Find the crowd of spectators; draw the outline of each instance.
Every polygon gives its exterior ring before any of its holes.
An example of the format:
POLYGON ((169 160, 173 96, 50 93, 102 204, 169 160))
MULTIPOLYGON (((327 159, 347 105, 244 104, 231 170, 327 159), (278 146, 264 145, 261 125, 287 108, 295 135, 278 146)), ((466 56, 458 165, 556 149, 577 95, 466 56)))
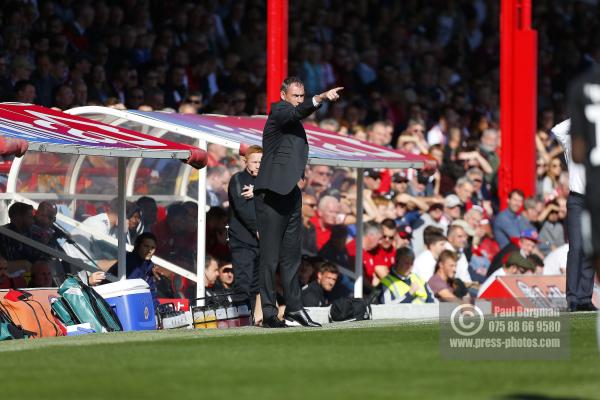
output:
MULTIPOLYGON (((403 265, 397 265, 396 250, 410 246, 418 281, 433 282, 438 299, 448 294, 442 280, 463 298, 477 295, 477 289, 497 268, 505 268, 508 255, 517 250, 524 256, 551 257, 564 253, 567 179, 562 150, 549 132, 565 115, 565 92, 568 81, 585 67, 600 63, 595 6, 583 1, 533 2, 533 24, 539 39, 538 81, 537 188, 535 195, 526 198, 517 188, 510 193, 507 210, 498 209, 497 176, 499 165, 499 2, 488 0, 430 2, 418 0, 382 1, 290 1, 289 72, 302 77, 308 94, 318 93, 331 86, 345 86, 341 101, 318 110, 312 122, 337 133, 417 154, 427 154, 438 162, 437 170, 429 172, 410 170, 365 170, 363 255, 366 291, 379 287, 390 272, 402 277, 411 255, 403 254, 403 265), (452 287, 454 280, 464 283, 464 287, 452 287)), ((122 108, 236 115, 265 114, 266 8, 265 1, 81 1, 61 0, 53 1, 4 1, 0 17, 0 100, 27 102, 66 109, 87 104, 122 108)), ((307 168, 302 207, 304 264, 303 285, 332 273, 330 263, 341 271, 330 294, 350 292, 355 251, 357 186, 353 170, 313 165, 307 168)), ((243 167, 219 145, 210 145, 207 196, 211 208, 207 216, 206 249, 216 262, 207 259, 207 279, 224 274, 223 287, 231 285, 226 236, 227 185, 231 175, 243 167)), ((190 268, 194 265, 198 209, 194 203, 173 203, 159 219, 156 202, 147 197, 138 201, 140 223, 158 237, 156 254, 190 268)), ((191 283, 175 278, 167 285, 176 295, 189 296, 191 283)), ((428 298, 428 292, 415 288, 416 298, 428 298)), ((535 268, 512 268, 518 272, 535 272, 535 268)), ((562 263, 551 271, 564 272, 562 263)))

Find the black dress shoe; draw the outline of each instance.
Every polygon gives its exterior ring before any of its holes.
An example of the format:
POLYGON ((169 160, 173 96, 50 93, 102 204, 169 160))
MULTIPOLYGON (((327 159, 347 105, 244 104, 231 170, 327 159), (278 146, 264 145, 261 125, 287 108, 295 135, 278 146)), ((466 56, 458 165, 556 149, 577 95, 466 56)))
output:
POLYGON ((267 328, 285 328, 286 326, 285 322, 281 320, 276 316, 273 316, 262 320, 262 327, 267 328))
POLYGON ((584 303, 582 304, 578 304, 575 309, 575 311, 597 311, 598 309, 591 303, 584 303))
POLYGON ((319 323, 312 321, 305 309, 299 309, 301 310, 290 312, 284 312, 284 318, 288 326, 298 326, 300 325, 306 327, 322 327, 319 323))

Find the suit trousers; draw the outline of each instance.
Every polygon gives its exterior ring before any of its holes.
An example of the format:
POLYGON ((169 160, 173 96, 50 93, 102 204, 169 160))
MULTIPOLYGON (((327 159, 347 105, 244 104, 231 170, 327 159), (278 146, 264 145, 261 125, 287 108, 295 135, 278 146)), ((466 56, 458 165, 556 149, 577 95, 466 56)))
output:
POLYGON ((281 284, 283 288, 285 302, 287 311, 296 311, 302 308, 301 289, 298 274, 301 261, 301 190, 296 186, 289 194, 283 195, 267 190, 260 190, 255 197, 255 205, 259 238, 260 258, 259 265, 259 285, 264 319, 277 315, 276 290, 275 274, 279 265, 281 284))
POLYGON ((230 237, 229 245, 231 254, 232 264, 234 269, 235 279, 233 285, 234 292, 243 296, 250 304, 253 311, 256 303, 256 296, 259 292, 259 251, 258 247, 245 243, 234 238, 230 237))
POLYGON ((581 227, 581 221, 582 213, 585 208, 585 200, 583 195, 571 192, 568 197, 567 202, 567 228, 569 247, 567 258, 566 285, 566 296, 569 307, 574 307, 580 304, 590 304, 592 295, 594 280, 594 271, 590 261, 585 255, 584 251, 581 227))

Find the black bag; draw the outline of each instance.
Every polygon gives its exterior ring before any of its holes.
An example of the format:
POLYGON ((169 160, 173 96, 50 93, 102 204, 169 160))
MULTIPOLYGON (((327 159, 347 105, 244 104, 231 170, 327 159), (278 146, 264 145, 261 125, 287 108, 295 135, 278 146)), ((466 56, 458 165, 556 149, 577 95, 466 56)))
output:
POLYGON ((371 307, 369 303, 363 299, 340 298, 333 302, 330 308, 329 317, 329 321, 351 321, 370 320, 372 316, 371 307))

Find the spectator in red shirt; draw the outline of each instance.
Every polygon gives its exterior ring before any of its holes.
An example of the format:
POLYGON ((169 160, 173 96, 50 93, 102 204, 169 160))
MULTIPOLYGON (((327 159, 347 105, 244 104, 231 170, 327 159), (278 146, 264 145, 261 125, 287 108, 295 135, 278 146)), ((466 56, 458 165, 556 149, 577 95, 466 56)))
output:
MULTIPOLYGON (((181 249, 183 244, 181 238, 187 235, 187 223, 188 213, 184 205, 180 203, 174 203, 169 206, 167 210, 167 217, 163 220, 157 223, 155 227, 154 232, 157 238, 157 244, 156 255, 167 260, 175 262, 175 260, 180 259, 182 255, 181 249)), ((192 260, 188 265, 194 265, 192 260)))
MULTIPOLYGON (((375 271, 377 248, 383 236, 381 225, 374 221, 367 221, 363 227, 363 253, 362 255, 363 261, 364 283, 367 288, 371 288, 375 271)), ((356 244, 355 239, 347 243, 346 247, 350 258, 350 265, 355 265, 356 249, 356 244)))
POLYGON ((340 214, 340 203, 334 196, 323 196, 318 203, 318 209, 317 214, 309 221, 315 226, 317 250, 320 250, 331 237, 331 227, 340 223, 338 217, 340 214))
POLYGON ((375 264, 374 277, 373 281, 379 281, 389 274, 391 268, 395 263, 395 258, 396 248, 395 243, 397 235, 397 229, 395 221, 390 218, 386 218, 381 222, 382 232, 382 238, 377 248, 377 252, 375 258, 375 264))

